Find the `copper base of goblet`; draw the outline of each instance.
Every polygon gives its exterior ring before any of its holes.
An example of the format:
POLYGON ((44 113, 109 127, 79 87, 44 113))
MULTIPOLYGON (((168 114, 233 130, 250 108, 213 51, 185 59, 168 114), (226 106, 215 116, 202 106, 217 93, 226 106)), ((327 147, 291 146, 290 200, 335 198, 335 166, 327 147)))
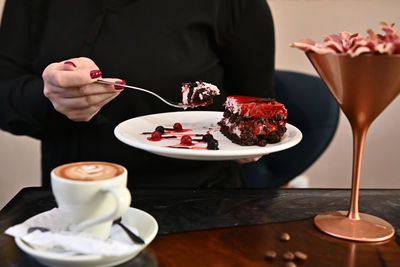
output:
POLYGON ((318 215, 314 218, 314 224, 323 232, 336 237, 353 241, 370 242, 377 242, 386 240, 394 236, 395 231, 391 224, 382 219, 368 214, 360 213, 359 215, 360 219, 350 219, 348 216, 348 211, 328 211, 330 212, 325 212, 318 215))

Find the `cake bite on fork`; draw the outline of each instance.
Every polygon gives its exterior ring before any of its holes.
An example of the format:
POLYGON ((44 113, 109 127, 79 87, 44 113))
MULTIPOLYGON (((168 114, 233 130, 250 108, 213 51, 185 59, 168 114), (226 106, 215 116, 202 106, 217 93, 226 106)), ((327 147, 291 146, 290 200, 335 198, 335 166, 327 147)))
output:
POLYGON ((219 90, 215 85, 201 81, 194 82, 182 83, 182 104, 186 105, 189 107, 194 108, 200 106, 204 106, 212 104, 214 96, 221 94, 219 90))

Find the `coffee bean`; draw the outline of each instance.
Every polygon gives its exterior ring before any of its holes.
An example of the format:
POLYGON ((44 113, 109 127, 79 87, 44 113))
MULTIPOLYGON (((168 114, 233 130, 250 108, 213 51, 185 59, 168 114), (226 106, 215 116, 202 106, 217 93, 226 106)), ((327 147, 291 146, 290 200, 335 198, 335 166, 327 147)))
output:
POLYGON ((284 234, 283 232, 280 238, 281 241, 289 241, 290 239, 290 235, 288 233, 284 232, 284 234))
POLYGON ((295 256, 292 252, 288 251, 289 252, 285 252, 283 255, 283 258, 286 260, 290 261, 295 259, 295 256))
POLYGON ((265 257, 268 259, 275 259, 277 255, 277 252, 276 252, 272 250, 268 250, 267 252, 266 250, 265 257))
POLYGON ((297 267, 297 265, 293 262, 289 261, 291 262, 287 262, 285 263, 285 267, 297 267))
POLYGON ((300 251, 296 251, 294 254, 297 260, 298 259, 303 261, 307 260, 308 257, 307 254, 304 253, 300 251))

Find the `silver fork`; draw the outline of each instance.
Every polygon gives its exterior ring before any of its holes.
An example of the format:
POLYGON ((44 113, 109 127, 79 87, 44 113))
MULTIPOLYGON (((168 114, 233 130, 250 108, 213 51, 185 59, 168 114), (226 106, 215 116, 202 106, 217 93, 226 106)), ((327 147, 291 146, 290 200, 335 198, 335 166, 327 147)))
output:
POLYGON ((149 90, 142 88, 134 86, 127 85, 125 84, 121 84, 113 82, 107 81, 100 79, 96 80, 97 83, 120 86, 127 88, 133 89, 145 92, 151 94, 159 99, 168 105, 179 108, 181 108, 185 109, 189 107, 188 105, 184 105, 184 104, 168 100, 149 90))

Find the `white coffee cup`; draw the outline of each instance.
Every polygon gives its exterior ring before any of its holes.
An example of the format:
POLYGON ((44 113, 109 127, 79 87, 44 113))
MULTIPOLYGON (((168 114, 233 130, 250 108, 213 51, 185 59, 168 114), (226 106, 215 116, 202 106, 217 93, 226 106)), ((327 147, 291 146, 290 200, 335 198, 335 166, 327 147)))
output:
POLYGON ((127 187, 127 170, 122 166, 117 164, 106 162, 78 162, 62 165, 54 169, 51 173, 51 185, 60 213, 60 228, 75 232, 83 232, 98 238, 105 239, 109 236, 113 220, 120 218, 130 205, 131 201, 131 195, 127 187))

